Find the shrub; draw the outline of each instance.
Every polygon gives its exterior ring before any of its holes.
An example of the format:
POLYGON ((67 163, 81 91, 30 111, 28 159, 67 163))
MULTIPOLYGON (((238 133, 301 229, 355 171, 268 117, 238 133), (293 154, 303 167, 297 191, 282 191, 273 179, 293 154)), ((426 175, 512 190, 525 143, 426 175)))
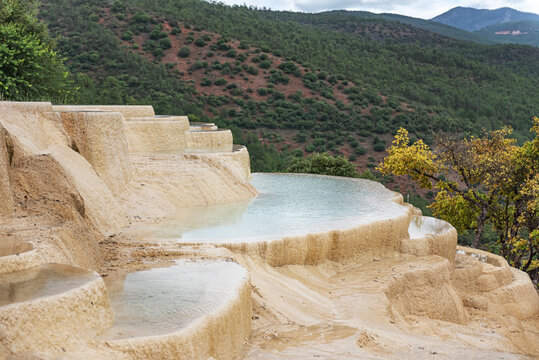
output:
POLYGON ((304 82, 315 82, 317 79, 316 75, 312 72, 307 72, 303 77, 304 82))
POLYGON ((185 46, 181 48, 180 49, 178 52, 178 56, 182 58, 189 57, 191 52, 189 47, 185 46))
POLYGON ((269 60, 265 60, 263 61, 259 64, 259 66, 260 68, 265 69, 269 69, 271 66, 271 62, 269 60))
POLYGON ((257 90, 258 94, 262 96, 264 96, 271 92, 272 92, 272 90, 267 88, 260 88, 258 89, 257 90))
POLYGON ((128 41, 132 40, 133 36, 133 32, 129 30, 128 30, 124 32, 121 37, 122 39, 123 40, 128 41))
POLYGON ((214 85, 221 86, 226 84, 228 82, 223 78, 219 78, 214 81, 214 85))
POLYGON ((328 75, 327 72, 323 71, 320 71, 317 76, 319 80, 324 80, 326 79, 328 75))
POLYGON ((293 74, 298 68, 293 62, 289 61, 288 62, 284 62, 279 65, 278 68, 281 69, 284 73, 289 74, 293 74))
POLYGON ((170 49, 172 46, 171 41, 168 37, 159 40, 159 47, 164 50, 170 49))
POLYGON ((357 155, 362 155, 366 154, 366 149, 364 147, 360 146, 359 146, 355 148, 354 153, 357 155))
POLYGON ((380 143, 375 143, 373 147, 374 151, 381 152, 385 150, 385 145, 383 143, 379 142, 380 143))

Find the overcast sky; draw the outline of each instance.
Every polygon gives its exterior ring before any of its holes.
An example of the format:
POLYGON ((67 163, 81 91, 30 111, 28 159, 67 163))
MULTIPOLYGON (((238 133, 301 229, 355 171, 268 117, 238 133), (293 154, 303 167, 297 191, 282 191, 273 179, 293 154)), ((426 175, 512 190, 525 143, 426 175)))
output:
POLYGON ((339 9, 368 11, 376 13, 387 12, 428 19, 440 14, 456 6, 461 6, 478 8, 483 9, 494 9, 502 7, 510 7, 522 11, 535 13, 539 14, 539 0, 280 0, 221 0, 217 2, 222 2, 226 4, 253 5, 260 8, 264 7, 276 10, 287 10, 307 12, 318 12, 328 10, 335 10, 339 9))

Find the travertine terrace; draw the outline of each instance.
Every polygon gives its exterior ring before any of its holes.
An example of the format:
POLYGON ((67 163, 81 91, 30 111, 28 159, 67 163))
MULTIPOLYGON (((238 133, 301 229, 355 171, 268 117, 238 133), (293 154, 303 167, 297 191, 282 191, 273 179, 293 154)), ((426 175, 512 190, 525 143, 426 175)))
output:
MULTIPOLYGON (((418 210, 403 202, 402 196, 363 180, 349 183, 352 189, 375 189, 373 200, 394 210, 384 216, 350 218, 349 223, 252 239, 180 242, 159 235, 188 218, 193 227, 201 229, 245 217, 258 192, 252 184, 247 148, 233 145, 231 131, 218 129, 214 124, 189 123, 186 116, 155 116, 152 106, 54 106, 49 103, 0 102, 0 359, 216 359, 249 358, 268 359, 313 358, 370 359, 437 358, 518 359, 539 357, 539 296, 527 275, 513 268, 496 255, 457 246, 457 233, 449 223, 422 216, 418 210), (202 215, 211 207, 212 218, 202 215)), ((315 178, 321 182, 339 179, 315 178)))

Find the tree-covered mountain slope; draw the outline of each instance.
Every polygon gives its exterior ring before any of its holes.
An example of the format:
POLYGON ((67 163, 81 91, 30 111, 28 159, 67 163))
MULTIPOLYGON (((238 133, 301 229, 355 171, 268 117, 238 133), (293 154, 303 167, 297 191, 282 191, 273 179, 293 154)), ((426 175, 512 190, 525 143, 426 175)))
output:
POLYGON ((532 20, 539 21, 539 14, 523 12, 507 7, 505 7, 493 10, 483 9, 479 9, 468 7, 459 7, 461 6, 450 9, 446 12, 435 17, 430 20, 468 31, 476 31, 495 24, 525 20, 532 20))
POLYGON ((39 15, 48 22, 51 33, 59 38, 58 45, 79 86, 79 102, 153 104, 159 113, 191 114, 192 119, 210 120, 232 129, 237 141, 249 145, 254 169, 266 171, 282 170, 290 157, 304 155, 315 151, 346 155, 363 169, 374 166, 383 155, 384 144, 400 126, 408 128, 415 138, 431 139, 431 131, 469 132, 474 133, 508 124, 516 128, 517 137, 528 138, 530 116, 539 112, 539 55, 535 48, 512 45, 487 46, 454 40, 405 25, 408 30, 418 33, 417 42, 403 41, 395 31, 395 22, 367 20, 376 27, 368 31, 384 33, 383 39, 295 21, 278 19, 282 14, 239 6, 232 7, 193 0, 134 0, 126 1, 92 0, 86 1, 44 0, 39 15))

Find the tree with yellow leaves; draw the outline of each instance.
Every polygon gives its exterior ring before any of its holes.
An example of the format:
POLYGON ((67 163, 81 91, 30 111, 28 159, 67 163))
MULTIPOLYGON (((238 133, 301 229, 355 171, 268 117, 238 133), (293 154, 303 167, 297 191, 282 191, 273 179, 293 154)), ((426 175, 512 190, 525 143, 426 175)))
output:
POLYGON ((475 232, 472 246, 476 247, 480 244, 485 227, 490 226, 497 236, 500 253, 512 265, 536 277, 539 266, 539 117, 534 117, 532 130, 536 135, 534 139, 518 146, 515 140, 507 137, 512 133, 509 127, 486 133, 481 137, 459 138, 445 134, 437 135, 435 150, 430 149, 421 139, 411 144, 408 133, 404 128, 399 129, 392 144, 387 151, 388 155, 378 169, 382 174, 408 175, 421 186, 425 188, 436 188, 439 192, 430 207, 435 215, 453 224, 460 233, 469 230, 475 232))

